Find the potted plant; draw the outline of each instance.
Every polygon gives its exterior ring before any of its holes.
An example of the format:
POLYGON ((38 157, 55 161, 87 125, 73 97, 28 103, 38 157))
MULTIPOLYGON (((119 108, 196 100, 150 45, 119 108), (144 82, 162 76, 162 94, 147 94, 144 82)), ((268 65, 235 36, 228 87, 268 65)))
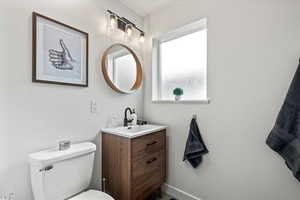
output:
POLYGON ((181 96, 183 95, 183 89, 179 88, 175 88, 173 91, 173 93, 175 96, 175 101, 177 101, 181 100, 181 96))

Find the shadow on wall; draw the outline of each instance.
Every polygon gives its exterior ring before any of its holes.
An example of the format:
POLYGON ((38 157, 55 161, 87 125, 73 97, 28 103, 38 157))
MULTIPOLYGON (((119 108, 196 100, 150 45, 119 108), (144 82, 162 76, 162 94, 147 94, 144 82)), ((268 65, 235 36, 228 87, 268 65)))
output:
POLYGON ((92 178, 91 189, 102 190, 102 146, 102 135, 101 131, 99 131, 95 138, 94 138, 92 142, 97 146, 97 150, 96 150, 94 166, 93 174, 92 178))

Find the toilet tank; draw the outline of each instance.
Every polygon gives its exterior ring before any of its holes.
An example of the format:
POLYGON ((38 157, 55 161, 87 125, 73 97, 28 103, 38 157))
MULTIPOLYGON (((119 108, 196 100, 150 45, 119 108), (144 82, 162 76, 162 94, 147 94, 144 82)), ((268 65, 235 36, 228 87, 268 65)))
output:
POLYGON ((56 148, 50 149, 35 153, 29 155, 32 188, 35 200, 64 200, 73 196, 83 191, 89 187, 92 176, 94 158, 96 147, 93 143, 87 142, 85 143, 73 144, 68 150, 60 151, 56 148))

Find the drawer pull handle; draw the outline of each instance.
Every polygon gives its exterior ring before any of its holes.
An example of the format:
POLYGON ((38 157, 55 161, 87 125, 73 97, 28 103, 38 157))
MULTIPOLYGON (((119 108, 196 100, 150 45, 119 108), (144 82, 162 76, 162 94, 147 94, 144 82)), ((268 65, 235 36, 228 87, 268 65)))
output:
POLYGON ((150 159, 152 160, 147 161, 147 164, 151 164, 153 162, 157 160, 156 156, 155 158, 150 159))
POLYGON ((157 143, 157 141, 153 141, 155 142, 148 143, 147 146, 151 146, 157 143))

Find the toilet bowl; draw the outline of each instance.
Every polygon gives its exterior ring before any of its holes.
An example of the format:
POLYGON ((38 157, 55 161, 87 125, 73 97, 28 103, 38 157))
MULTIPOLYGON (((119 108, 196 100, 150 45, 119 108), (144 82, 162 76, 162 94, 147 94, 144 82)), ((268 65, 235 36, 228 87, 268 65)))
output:
POLYGON ((49 149, 29 155, 29 159, 31 175, 31 180, 32 188, 35 200, 66 200, 64 199, 73 200, 115 200, 110 196, 100 191, 92 190, 87 190, 91 181, 96 147, 93 143, 87 142, 86 143, 74 144, 69 149, 61 151, 57 148, 49 149))

